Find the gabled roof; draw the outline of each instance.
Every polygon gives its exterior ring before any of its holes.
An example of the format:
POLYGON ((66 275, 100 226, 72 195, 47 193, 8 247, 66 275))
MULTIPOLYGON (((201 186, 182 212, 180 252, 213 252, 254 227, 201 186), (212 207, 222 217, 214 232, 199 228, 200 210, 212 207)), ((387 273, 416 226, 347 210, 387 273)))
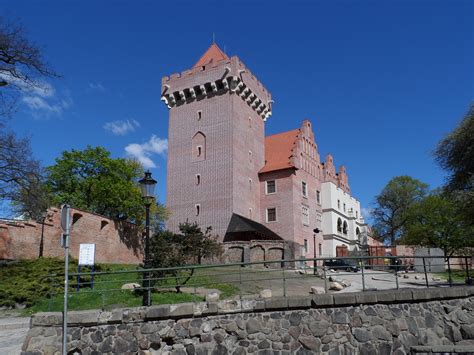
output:
POLYGON ((255 221, 249 219, 240 215, 233 213, 227 230, 224 238, 224 242, 233 241, 267 240, 284 240, 281 237, 263 225, 255 221))
POLYGON ((204 66, 210 63, 214 63, 218 62, 222 60, 227 60, 230 58, 216 45, 218 44, 213 43, 208 49, 201 57, 193 67, 194 68, 202 66, 204 66))
POLYGON ((301 130, 299 129, 289 131, 265 137, 265 166, 259 171, 262 173, 295 167, 291 160, 296 141, 301 130))

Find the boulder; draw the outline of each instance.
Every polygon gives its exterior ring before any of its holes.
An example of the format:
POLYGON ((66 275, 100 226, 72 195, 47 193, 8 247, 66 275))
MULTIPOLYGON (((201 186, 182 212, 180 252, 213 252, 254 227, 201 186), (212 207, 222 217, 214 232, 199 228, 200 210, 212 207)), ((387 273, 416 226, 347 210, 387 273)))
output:
POLYGON ((216 302, 218 301, 220 296, 218 292, 210 292, 210 293, 206 295, 206 302, 216 302))
POLYGON ((439 277, 432 277, 432 281, 439 282, 437 281, 441 281, 441 278, 439 277))
POLYGON ((408 279, 409 277, 410 276, 406 274, 402 276, 404 277, 402 278, 408 279))
POLYGON ((325 289, 323 287, 315 286, 311 286, 311 293, 314 294, 323 294, 325 293, 325 289))
POLYGON ((351 282, 348 280, 342 280, 340 283, 345 287, 349 287, 351 286, 351 282))
POLYGON ((263 298, 271 298, 272 296, 272 290, 270 289, 264 289, 260 291, 260 297, 263 298))
POLYGON ((330 282, 329 286, 330 290, 332 290, 339 291, 343 289, 344 287, 341 283, 333 281, 334 282, 330 282))
POLYGON ((135 283, 127 283, 121 286, 122 291, 123 290, 134 290, 134 289, 142 287, 140 286, 142 285, 135 283))

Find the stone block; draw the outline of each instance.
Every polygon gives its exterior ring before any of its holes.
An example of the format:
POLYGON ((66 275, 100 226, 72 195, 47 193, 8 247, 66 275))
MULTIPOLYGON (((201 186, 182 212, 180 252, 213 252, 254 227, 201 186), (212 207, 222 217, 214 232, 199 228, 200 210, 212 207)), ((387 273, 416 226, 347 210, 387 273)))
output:
POLYGON ((335 294, 333 295, 334 299, 334 305, 337 306, 355 305, 356 303, 356 298, 354 293, 341 293, 343 294, 338 293, 340 294, 335 294))
POLYGON ((100 312, 98 319, 98 324, 108 324, 121 323, 122 321, 123 315, 121 310, 119 309, 115 309, 117 310, 109 311, 104 311, 100 312))
POLYGON ((316 295, 312 295, 312 307, 315 308, 325 307, 332 306, 334 305, 334 301, 333 294, 320 294, 316 295))
POLYGON ((372 304, 377 303, 377 291, 368 291, 364 292, 361 292, 356 294, 356 303, 361 304, 372 304))
POLYGON ((431 300, 431 296, 430 291, 429 289, 413 289, 415 290, 411 290, 412 294, 412 297, 414 301, 418 301, 431 300))
POLYGON ((101 311, 97 310, 89 310, 85 311, 74 311, 68 312, 68 325, 90 326, 97 325, 101 311))
POLYGON ((193 317, 194 307, 193 303, 184 303, 180 304, 170 305, 170 317, 174 318, 193 317))
POLYGON ((148 320, 161 319, 165 319, 169 318, 170 314, 170 306, 168 305, 161 305, 157 306, 152 306, 147 308, 145 315, 145 319, 148 320))
POLYGON ((34 314, 31 319, 31 327, 36 326, 55 326, 62 325, 62 313, 58 312, 40 312, 35 314, 34 314))
POLYGON ((413 295, 410 289, 398 289, 400 290, 393 291, 395 296, 395 301, 398 302, 402 303, 405 302, 412 302, 413 300, 413 295))
POLYGON ((218 304, 214 302, 212 303, 207 303, 207 305, 202 311, 202 315, 214 315, 218 314, 218 304))
POLYGON ((272 296, 272 290, 270 289, 265 289, 260 291, 260 297, 265 299, 266 298, 271 298, 272 296))
POLYGON ((467 291, 465 287, 450 287, 448 288, 443 288, 443 290, 441 293, 441 297, 444 298, 463 298, 467 296, 468 295, 467 291))
POLYGON ((394 302, 396 298, 394 292, 390 291, 377 291, 376 295, 377 299, 377 303, 389 303, 389 304, 394 302))
POLYGON ((310 296, 291 296, 293 297, 288 297, 288 308, 298 309, 311 308, 312 301, 312 297, 310 296))
POLYGON ((284 309, 288 308, 288 303, 287 298, 283 297, 272 297, 274 298, 266 299, 264 300, 265 306, 265 310, 269 311, 273 310, 277 310, 284 309))
POLYGON ((314 294, 325 294, 325 289, 323 287, 315 286, 311 286, 311 293, 314 294))

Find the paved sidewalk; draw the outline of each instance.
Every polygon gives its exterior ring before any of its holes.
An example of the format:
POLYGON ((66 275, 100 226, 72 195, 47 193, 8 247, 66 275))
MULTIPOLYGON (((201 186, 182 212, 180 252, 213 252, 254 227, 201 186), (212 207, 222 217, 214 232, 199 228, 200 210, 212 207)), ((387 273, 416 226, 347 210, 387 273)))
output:
POLYGON ((26 337, 27 333, 29 329, 30 319, 29 317, 9 317, 7 318, 0 318, 0 354, 16 355, 21 353, 21 348, 26 337))

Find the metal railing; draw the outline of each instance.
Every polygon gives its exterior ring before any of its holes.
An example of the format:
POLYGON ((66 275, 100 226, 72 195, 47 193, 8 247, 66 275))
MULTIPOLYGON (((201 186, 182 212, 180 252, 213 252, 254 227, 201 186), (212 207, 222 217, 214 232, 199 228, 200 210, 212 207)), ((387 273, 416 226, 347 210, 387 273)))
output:
MULTIPOLYGON (((458 285, 472 284, 472 256, 456 256, 445 260, 442 256, 410 257, 374 256, 357 256, 338 258, 315 258, 234 263, 214 265, 188 265, 179 267, 146 269, 136 267, 132 269, 69 273, 69 299, 70 309, 109 308, 141 305, 141 293, 147 291, 143 286, 143 275, 149 275, 145 281, 149 281, 152 293, 152 304, 191 302, 200 302, 207 298, 216 299, 218 293, 220 299, 244 300, 259 297, 283 297, 309 295, 313 287, 318 292, 360 292, 371 290, 409 288, 450 287, 458 285), (334 264, 343 262, 338 266, 334 264)), ((61 310, 64 287, 64 274, 50 274, 43 279, 50 289, 46 307, 40 310, 61 310)))

